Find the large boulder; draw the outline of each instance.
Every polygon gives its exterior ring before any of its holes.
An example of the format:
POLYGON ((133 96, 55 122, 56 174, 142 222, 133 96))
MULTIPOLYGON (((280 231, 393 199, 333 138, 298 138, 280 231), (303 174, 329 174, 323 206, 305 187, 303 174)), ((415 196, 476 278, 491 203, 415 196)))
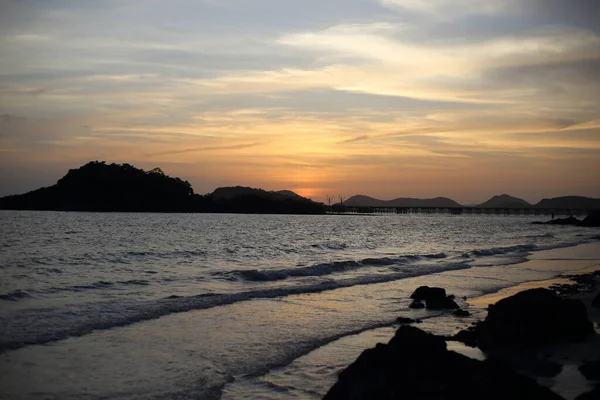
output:
POLYGON ((325 396, 325 400, 418 399, 493 399, 561 399, 558 395, 538 385, 535 381, 517 374, 496 363, 488 361, 478 361, 448 350, 444 339, 424 332, 414 327, 401 326, 388 344, 378 344, 375 348, 364 351, 355 362, 345 369, 339 376, 338 381, 325 396))
POLYGON ((487 318, 475 328, 456 336, 457 340, 468 339, 469 344, 475 344, 484 350, 515 346, 526 348, 533 348, 560 341, 576 341, 584 339, 587 335, 593 333, 593 324, 589 321, 584 304, 579 300, 559 298, 553 291, 546 289, 531 289, 502 300, 490 307, 487 318))
POLYGON ((591 304, 593 308, 600 308, 600 294, 596 295, 591 304))
POLYGON ((578 368, 584 377, 589 380, 600 381, 600 359, 594 361, 590 361, 583 364, 578 368))
POLYGON ((600 211, 596 211, 588 216, 578 224, 579 226, 590 227, 600 227, 600 211))
POLYGON ((597 384, 593 390, 584 393, 575 398, 575 400, 596 400, 600 399, 600 384, 597 384))

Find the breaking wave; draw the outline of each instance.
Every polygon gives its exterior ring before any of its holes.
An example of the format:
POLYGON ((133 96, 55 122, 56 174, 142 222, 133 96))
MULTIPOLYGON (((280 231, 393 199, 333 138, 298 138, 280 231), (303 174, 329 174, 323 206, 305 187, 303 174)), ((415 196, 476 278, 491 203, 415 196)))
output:
POLYGON ((395 257, 368 258, 358 261, 338 261, 303 267, 277 269, 259 270, 255 269, 218 272, 213 275, 217 276, 221 276, 231 280, 240 279, 248 281, 257 282, 275 281, 284 280, 291 277, 318 277, 367 267, 397 265, 402 265, 423 260, 442 259, 448 256, 444 253, 421 255, 410 255, 395 257))
POLYGON ((4 294, 0 294, 0 300, 11 301, 17 301, 21 299, 33 297, 30 294, 25 291, 19 290, 15 290, 15 291, 8 293, 4 294))
POLYGON ((511 253, 517 253, 533 251, 539 248, 534 244, 523 244, 519 245, 504 247, 499 247, 483 249, 477 249, 464 254, 464 257, 481 257, 499 255, 511 253))

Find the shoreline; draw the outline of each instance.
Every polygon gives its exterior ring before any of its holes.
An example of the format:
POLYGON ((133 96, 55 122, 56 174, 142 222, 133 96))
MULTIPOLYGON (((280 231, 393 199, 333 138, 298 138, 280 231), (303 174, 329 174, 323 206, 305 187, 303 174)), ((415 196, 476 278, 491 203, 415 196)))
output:
POLYGON ((494 293, 490 293, 467 300, 467 302, 471 307, 478 308, 486 308, 490 305, 495 303, 503 299, 514 295, 520 292, 531 289, 544 288, 549 289, 555 285, 568 285, 576 282, 571 278, 569 276, 589 274, 600 270, 600 263, 579 270, 567 271, 562 273, 555 278, 522 282, 517 285, 504 288, 494 293))
MULTIPOLYGON (((487 319, 489 307, 505 299, 513 300, 516 294, 537 292, 534 289, 551 291, 561 298, 579 301, 584 305, 587 316, 593 327, 592 334, 582 341, 551 343, 524 357, 514 346, 499 353, 493 351, 486 353, 474 345, 465 345, 458 336, 432 336, 443 338, 449 350, 473 360, 484 361, 489 360, 501 360, 501 364, 513 373, 528 378, 542 389, 541 396, 547 388, 558 397, 567 400, 596 398, 600 385, 596 378, 585 377, 580 368, 588 363, 600 362, 600 308, 592 306, 592 302, 600 297, 600 262, 583 268, 565 270, 557 276, 549 279, 527 281, 470 299, 466 299, 467 309, 471 311, 479 310, 477 322, 472 322, 472 326, 487 319), (554 367, 557 371, 547 372, 554 367)), ((379 357, 386 357, 382 349, 387 346, 392 351, 393 340, 386 345, 365 351, 341 373, 339 380, 328 392, 325 399, 341 399, 340 394, 354 392, 358 390, 370 395, 356 397, 360 399, 386 395, 386 391, 381 389, 381 384, 367 383, 367 386, 356 385, 347 381, 366 379, 369 383, 371 378, 363 378, 370 373, 368 368, 378 368, 377 363, 370 364, 369 358, 379 350, 379 357)), ((403 337, 408 340, 415 339, 404 328, 402 324, 396 333, 396 337, 403 337)), ((409 324, 420 330, 421 324, 409 324)), ((460 332, 472 331, 471 327, 460 332)), ((423 328, 422 332, 429 331, 423 328)))
MULTIPOLYGON (((439 335, 450 336, 460 330, 469 327, 473 321, 483 319, 487 313, 484 307, 478 307, 469 303, 475 300, 493 296, 519 287, 518 291, 526 290, 527 286, 535 287, 563 282, 567 284, 567 278, 560 278, 561 275, 570 275, 594 269, 600 269, 600 241, 536 251, 530 254, 527 261, 504 266, 507 274, 523 270, 528 271, 531 264, 538 268, 544 269, 548 266, 548 273, 553 278, 522 281, 479 296, 469 298, 464 302, 459 297, 457 301, 472 314, 468 317, 457 317, 450 313, 433 315, 432 311, 426 311, 423 316, 414 310, 402 309, 398 315, 423 320, 414 327, 439 335), (563 266, 559 271, 555 266, 557 262, 563 266), (576 259, 577 255, 585 259, 576 259), (596 258, 590 257, 597 254, 596 258)), ((267 374, 258 377, 244 378, 242 382, 236 381, 225 386, 223 400, 242 398, 246 390, 266 384, 281 386, 299 386, 303 384, 302 380, 293 378, 294 374, 306 373, 307 365, 322 363, 322 367, 332 369, 326 379, 320 378, 322 382, 316 385, 322 389, 309 398, 321 399, 337 380, 337 374, 352 363, 362 351, 379 343, 387 343, 394 335, 400 324, 394 323, 387 327, 367 330, 359 334, 346 335, 337 340, 327 344, 297 358, 290 365, 272 368, 267 374)), ((441 272, 437 274, 416 278, 419 283, 445 286, 452 293, 454 288, 447 279, 456 279, 468 274, 477 276, 489 271, 487 266, 477 266, 466 270, 441 272)), ((466 346, 459 342, 451 341, 447 343, 451 349, 476 358, 481 356, 480 351, 466 346)))

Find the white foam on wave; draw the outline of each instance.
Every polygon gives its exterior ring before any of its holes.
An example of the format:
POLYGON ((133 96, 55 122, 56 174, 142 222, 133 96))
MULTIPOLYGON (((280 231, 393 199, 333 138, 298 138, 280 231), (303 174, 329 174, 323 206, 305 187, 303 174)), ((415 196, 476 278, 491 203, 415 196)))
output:
POLYGON ((405 255, 394 257, 368 258, 358 261, 349 260, 345 261, 337 261, 309 266, 277 269, 272 269, 260 270, 256 269, 248 270, 239 270, 220 272, 213 274, 216 276, 231 280, 242 279, 248 281, 258 282, 283 280, 294 277, 317 277, 327 275, 369 267, 400 265, 426 260, 431 260, 442 259, 447 257, 445 253, 439 253, 435 254, 415 255, 405 255))

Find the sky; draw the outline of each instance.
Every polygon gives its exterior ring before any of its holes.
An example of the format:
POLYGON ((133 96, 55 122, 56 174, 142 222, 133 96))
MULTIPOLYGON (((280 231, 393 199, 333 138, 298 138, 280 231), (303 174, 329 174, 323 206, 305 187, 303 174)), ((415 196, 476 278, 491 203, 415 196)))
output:
POLYGON ((161 167, 167 174, 189 180, 197 193, 207 193, 221 186, 241 185, 274 190, 289 189, 316 200, 362 194, 380 198, 447 196, 463 203, 478 203, 496 194, 508 193, 532 201, 569 194, 600 197, 600 0, 35 0, 0 0, 0 197, 53 184, 69 170, 93 160, 131 164, 146 169, 161 167))

